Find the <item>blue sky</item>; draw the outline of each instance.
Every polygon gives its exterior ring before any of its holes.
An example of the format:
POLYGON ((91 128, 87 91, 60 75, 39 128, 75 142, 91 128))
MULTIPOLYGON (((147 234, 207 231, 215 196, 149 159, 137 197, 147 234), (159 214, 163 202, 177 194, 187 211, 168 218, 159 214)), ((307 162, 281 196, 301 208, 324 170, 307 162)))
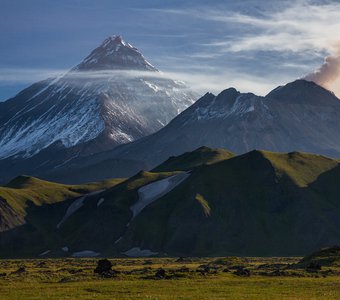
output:
POLYGON ((325 56, 338 53, 340 25, 340 1, 287 1, 283 0, 271 1, 258 0, 230 1, 175 0, 171 1, 151 0, 128 0, 122 1, 110 0, 28 0, 0 0, 0 100, 5 100, 34 82, 63 72, 77 64, 108 36, 118 34, 139 49, 149 61, 159 69, 168 73, 173 77, 187 81, 190 86, 202 93, 207 91, 218 92, 225 88, 233 86, 242 91, 248 91, 264 95, 277 85, 283 84, 310 73, 323 63, 325 56))

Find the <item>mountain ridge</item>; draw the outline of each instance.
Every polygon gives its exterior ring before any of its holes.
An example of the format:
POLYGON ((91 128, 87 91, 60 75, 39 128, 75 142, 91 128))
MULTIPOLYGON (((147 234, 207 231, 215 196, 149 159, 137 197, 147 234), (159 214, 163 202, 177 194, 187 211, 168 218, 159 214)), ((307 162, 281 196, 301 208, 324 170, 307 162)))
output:
MULTIPOLYGON (((112 157, 122 157, 127 158, 132 157, 148 163, 151 167, 172 155, 177 155, 183 152, 192 150, 203 145, 211 147, 229 149, 235 153, 244 153, 253 149, 260 149, 279 152, 288 152, 293 151, 312 152, 334 157, 340 157, 340 137, 338 126, 340 119, 340 101, 335 95, 313 83, 300 80, 287 85, 289 88, 300 90, 299 85, 304 84, 312 98, 303 98, 292 96, 294 103, 289 104, 282 100, 278 101, 278 96, 271 93, 266 97, 261 97, 251 94, 243 94, 232 88, 223 91, 216 96, 210 93, 206 94, 159 131, 145 138, 119 147, 112 151, 112 157), (151 154, 157 152, 157 157, 151 154), (315 102, 320 103, 316 107, 315 102), (314 93, 315 88, 318 93, 314 93)), ((281 92, 285 92, 285 88, 280 88, 281 92)))

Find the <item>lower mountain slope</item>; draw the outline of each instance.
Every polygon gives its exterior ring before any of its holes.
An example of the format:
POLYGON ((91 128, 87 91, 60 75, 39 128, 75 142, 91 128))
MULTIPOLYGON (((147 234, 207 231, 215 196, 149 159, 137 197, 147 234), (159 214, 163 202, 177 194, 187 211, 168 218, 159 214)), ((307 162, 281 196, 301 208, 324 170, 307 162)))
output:
POLYGON ((268 256, 299 255, 340 243, 340 184, 340 170, 339 161, 322 156, 298 152, 284 153, 276 153, 265 151, 253 151, 237 156, 223 150, 201 148, 192 152, 171 158, 150 172, 141 171, 134 176, 118 184, 97 193, 91 193, 86 196, 40 206, 35 206, 27 210, 26 224, 0 234, 0 256, 36 256, 40 254, 48 256, 119 256, 123 255, 132 256, 166 255, 197 256, 251 255, 268 256))
MULTIPOLYGON (((32 209, 37 209, 57 203, 60 203, 69 199, 73 199, 91 193, 103 190, 113 186, 123 180, 121 179, 106 180, 102 182, 80 185, 63 185, 49 182, 32 177, 26 176, 19 176, 14 179, 4 186, 0 188, 0 233, 5 233, 26 225, 30 226, 36 221, 31 218, 30 213, 32 209)), ((0 235, 0 245, 3 242, 1 234, 0 235)))

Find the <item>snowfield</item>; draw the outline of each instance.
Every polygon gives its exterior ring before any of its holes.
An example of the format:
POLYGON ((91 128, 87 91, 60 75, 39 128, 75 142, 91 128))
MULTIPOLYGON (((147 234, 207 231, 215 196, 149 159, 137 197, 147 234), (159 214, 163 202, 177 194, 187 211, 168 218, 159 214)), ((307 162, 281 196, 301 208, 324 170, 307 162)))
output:
POLYGON ((148 249, 144 249, 142 250, 138 247, 134 247, 122 253, 130 257, 146 257, 153 256, 158 254, 158 252, 154 252, 148 249))
POLYGON ((130 207, 130 208, 133 213, 133 219, 147 206, 172 190, 185 180, 185 179, 189 177, 189 172, 184 172, 179 174, 151 183, 142 187, 138 190, 139 198, 137 202, 130 207))
POLYGON ((106 200, 104 198, 100 198, 100 199, 97 204, 97 208, 98 207, 106 200))
POLYGON ((44 256, 48 254, 49 252, 50 254, 50 250, 47 250, 39 254, 39 256, 44 256))
POLYGON ((71 255, 74 257, 79 257, 77 258, 86 257, 96 257, 100 255, 100 253, 90 250, 82 250, 84 251, 75 252, 71 255))
POLYGON ((85 199, 89 197, 100 193, 104 191, 102 190, 97 191, 92 193, 90 193, 82 197, 76 199, 68 208, 64 216, 61 221, 57 224, 57 229, 59 229, 62 224, 73 214, 83 206, 84 204, 85 199))

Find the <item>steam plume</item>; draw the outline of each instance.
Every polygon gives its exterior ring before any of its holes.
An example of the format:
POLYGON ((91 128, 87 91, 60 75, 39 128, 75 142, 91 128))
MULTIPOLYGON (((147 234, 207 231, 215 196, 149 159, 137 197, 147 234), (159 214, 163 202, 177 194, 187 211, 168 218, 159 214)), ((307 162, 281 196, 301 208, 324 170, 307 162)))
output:
POLYGON ((325 61, 321 67, 312 73, 308 74, 304 79, 315 82, 315 83, 328 89, 330 89, 334 88, 334 84, 340 77, 340 48, 335 55, 326 56, 325 61))

